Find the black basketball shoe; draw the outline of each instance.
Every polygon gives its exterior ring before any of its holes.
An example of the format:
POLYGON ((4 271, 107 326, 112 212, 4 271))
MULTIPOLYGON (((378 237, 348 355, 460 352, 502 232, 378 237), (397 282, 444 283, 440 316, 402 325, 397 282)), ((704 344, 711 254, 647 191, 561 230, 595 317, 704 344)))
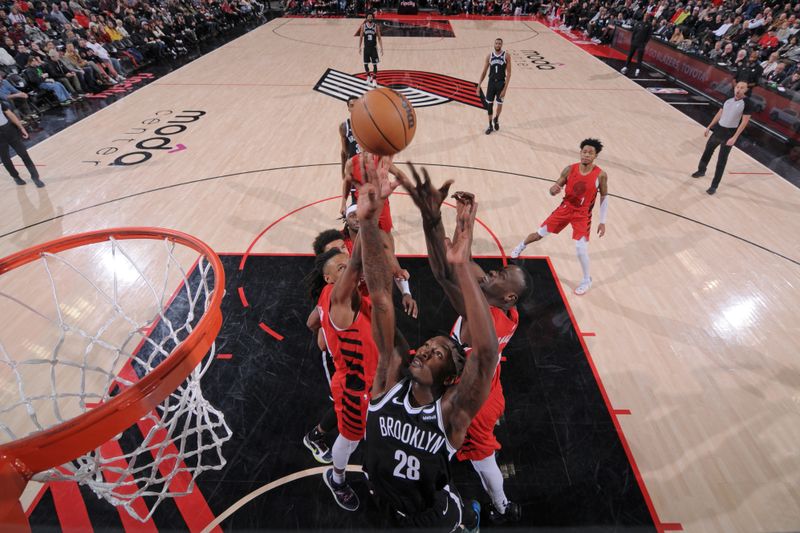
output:
POLYGON ((518 522, 521 518, 521 506, 514 502, 508 501, 507 504, 505 513, 501 513, 495 508, 494 504, 490 503, 488 512, 490 521, 494 524, 502 524, 512 522, 518 522))
POLYGON ((333 468, 329 468, 323 475, 323 479, 326 485, 331 491, 337 504, 342 508, 348 511, 356 511, 359 506, 359 499, 355 492, 347 482, 337 485, 333 479, 333 468))
POLYGON ((495 118, 494 121, 494 129, 495 131, 499 131, 500 127, 498 118, 495 118))
POLYGON ((304 436, 303 443, 312 453, 313 456, 316 461, 322 464, 332 464, 332 452, 323 439, 314 439, 312 436, 313 430, 304 436))

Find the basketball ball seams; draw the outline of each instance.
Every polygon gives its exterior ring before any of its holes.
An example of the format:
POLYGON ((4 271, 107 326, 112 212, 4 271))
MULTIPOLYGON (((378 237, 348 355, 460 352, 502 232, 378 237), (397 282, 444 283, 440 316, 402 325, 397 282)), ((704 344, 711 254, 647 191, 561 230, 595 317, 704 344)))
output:
MULTIPOLYGON (((365 100, 363 103, 363 107, 366 113, 376 130, 387 143, 395 150, 399 152, 400 151, 393 142, 391 142, 383 132, 373 117, 365 100)), ((396 111, 396 107, 392 104, 395 109, 396 111)), ((402 115, 401 118, 402 121, 402 115)))
MULTIPOLYGON (((389 95, 381 91, 378 93, 388 100, 392 107, 397 113, 400 120, 404 127, 402 128, 404 136, 404 145, 408 144, 408 125, 400 109, 398 109, 397 105, 393 99, 389 97, 389 95)), ((399 97, 402 98, 402 96, 399 97)))

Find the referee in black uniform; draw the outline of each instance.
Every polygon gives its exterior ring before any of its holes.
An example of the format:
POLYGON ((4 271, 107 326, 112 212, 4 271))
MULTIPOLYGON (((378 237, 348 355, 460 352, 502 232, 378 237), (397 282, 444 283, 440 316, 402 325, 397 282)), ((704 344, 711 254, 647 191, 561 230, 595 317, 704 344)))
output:
POLYGON ((44 187, 45 185, 39 178, 39 174, 24 145, 21 139, 28 139, 29 136, 25 128, 14 113, 5 102, 0 101, 0 106, 3 110, 0 114, 0 160, 17 185, 25 185, 25 181, 21 179, 18 172, 12 163, 9 151, 9 147, 13 148, 17 154, 21 158, 30 174, 31 179, 37 187, 44 187))
POLYGON ((710 188, 706 190, 709 195, 714 195, 723 175, 730 151, 749 122, 752 112, 752 105, 746 97, 748 86, 746 81, 738 81, 734 89, 734 96, 725 101, 723 107, 717 113, 705 131, 706 138, 711 134, 700 160, 697 171, 692 174, 693 179, 704 176, 709 162, 718 145, 720 148, 714 176, 710 188))

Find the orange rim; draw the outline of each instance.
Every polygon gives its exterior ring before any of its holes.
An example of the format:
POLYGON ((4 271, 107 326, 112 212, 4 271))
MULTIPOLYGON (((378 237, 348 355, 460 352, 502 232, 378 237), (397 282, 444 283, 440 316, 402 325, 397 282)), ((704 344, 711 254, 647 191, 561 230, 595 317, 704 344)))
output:
POLYGON ((208 245, 190 235, 170 229, 143 227, 132 227, 93 231, 60 238, 16 253, 0 260, 0 275, 36 260, 45 252, 54 253, 107 240, 112 237, 119 240, 143 239, 158 240, 167 239, 193 249, 206 258, 213 268, 215 284, 206 313, 201 318, 190 335, 163 361, 150 373, 106 402, 70 420, 4 445, 0 446, 0 463, 10 464, 22 478, 29 479, 34 474, 68 462, 99 446, 132 425, 151 411, 179 386, 204 357, 219 332, 222 322, 220 307, 225 285, 224 269, 218 256, 208 245))

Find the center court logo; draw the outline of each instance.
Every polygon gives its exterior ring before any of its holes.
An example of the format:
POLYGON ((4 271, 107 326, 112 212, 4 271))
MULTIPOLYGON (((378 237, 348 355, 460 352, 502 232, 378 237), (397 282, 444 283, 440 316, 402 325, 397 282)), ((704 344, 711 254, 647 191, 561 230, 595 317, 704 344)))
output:
MULTIPOLYGON (((431 72, 404 70, 387 70, 378 73, 378 85, 388 87, 404 95, 415 108, 435 106, 453 101, 484 110, 483 100, 476 93, 477 85, 473 82, 431 72)), ((343 101, 352 96, 361 97, 371 88, 367 82, 365 73, 348 74, 329 68, 314 86, 314 90, 343 101)))
POLYGON ((169 153, 175 153, 186 149, 185 145, 178 143, 173 144, 177 136, 188 130, 190 125, 204 116, 207 112, 200 110, 158 110, 150 117, 142 121, 134 127, 128 129, 109 142, 107 146, 102 147, 94 152, 93 159, 81 161, 95 166, 106 164, 110 166, 130 166, 140 164, 152 158, 154 154, 163 151, 169 153))

